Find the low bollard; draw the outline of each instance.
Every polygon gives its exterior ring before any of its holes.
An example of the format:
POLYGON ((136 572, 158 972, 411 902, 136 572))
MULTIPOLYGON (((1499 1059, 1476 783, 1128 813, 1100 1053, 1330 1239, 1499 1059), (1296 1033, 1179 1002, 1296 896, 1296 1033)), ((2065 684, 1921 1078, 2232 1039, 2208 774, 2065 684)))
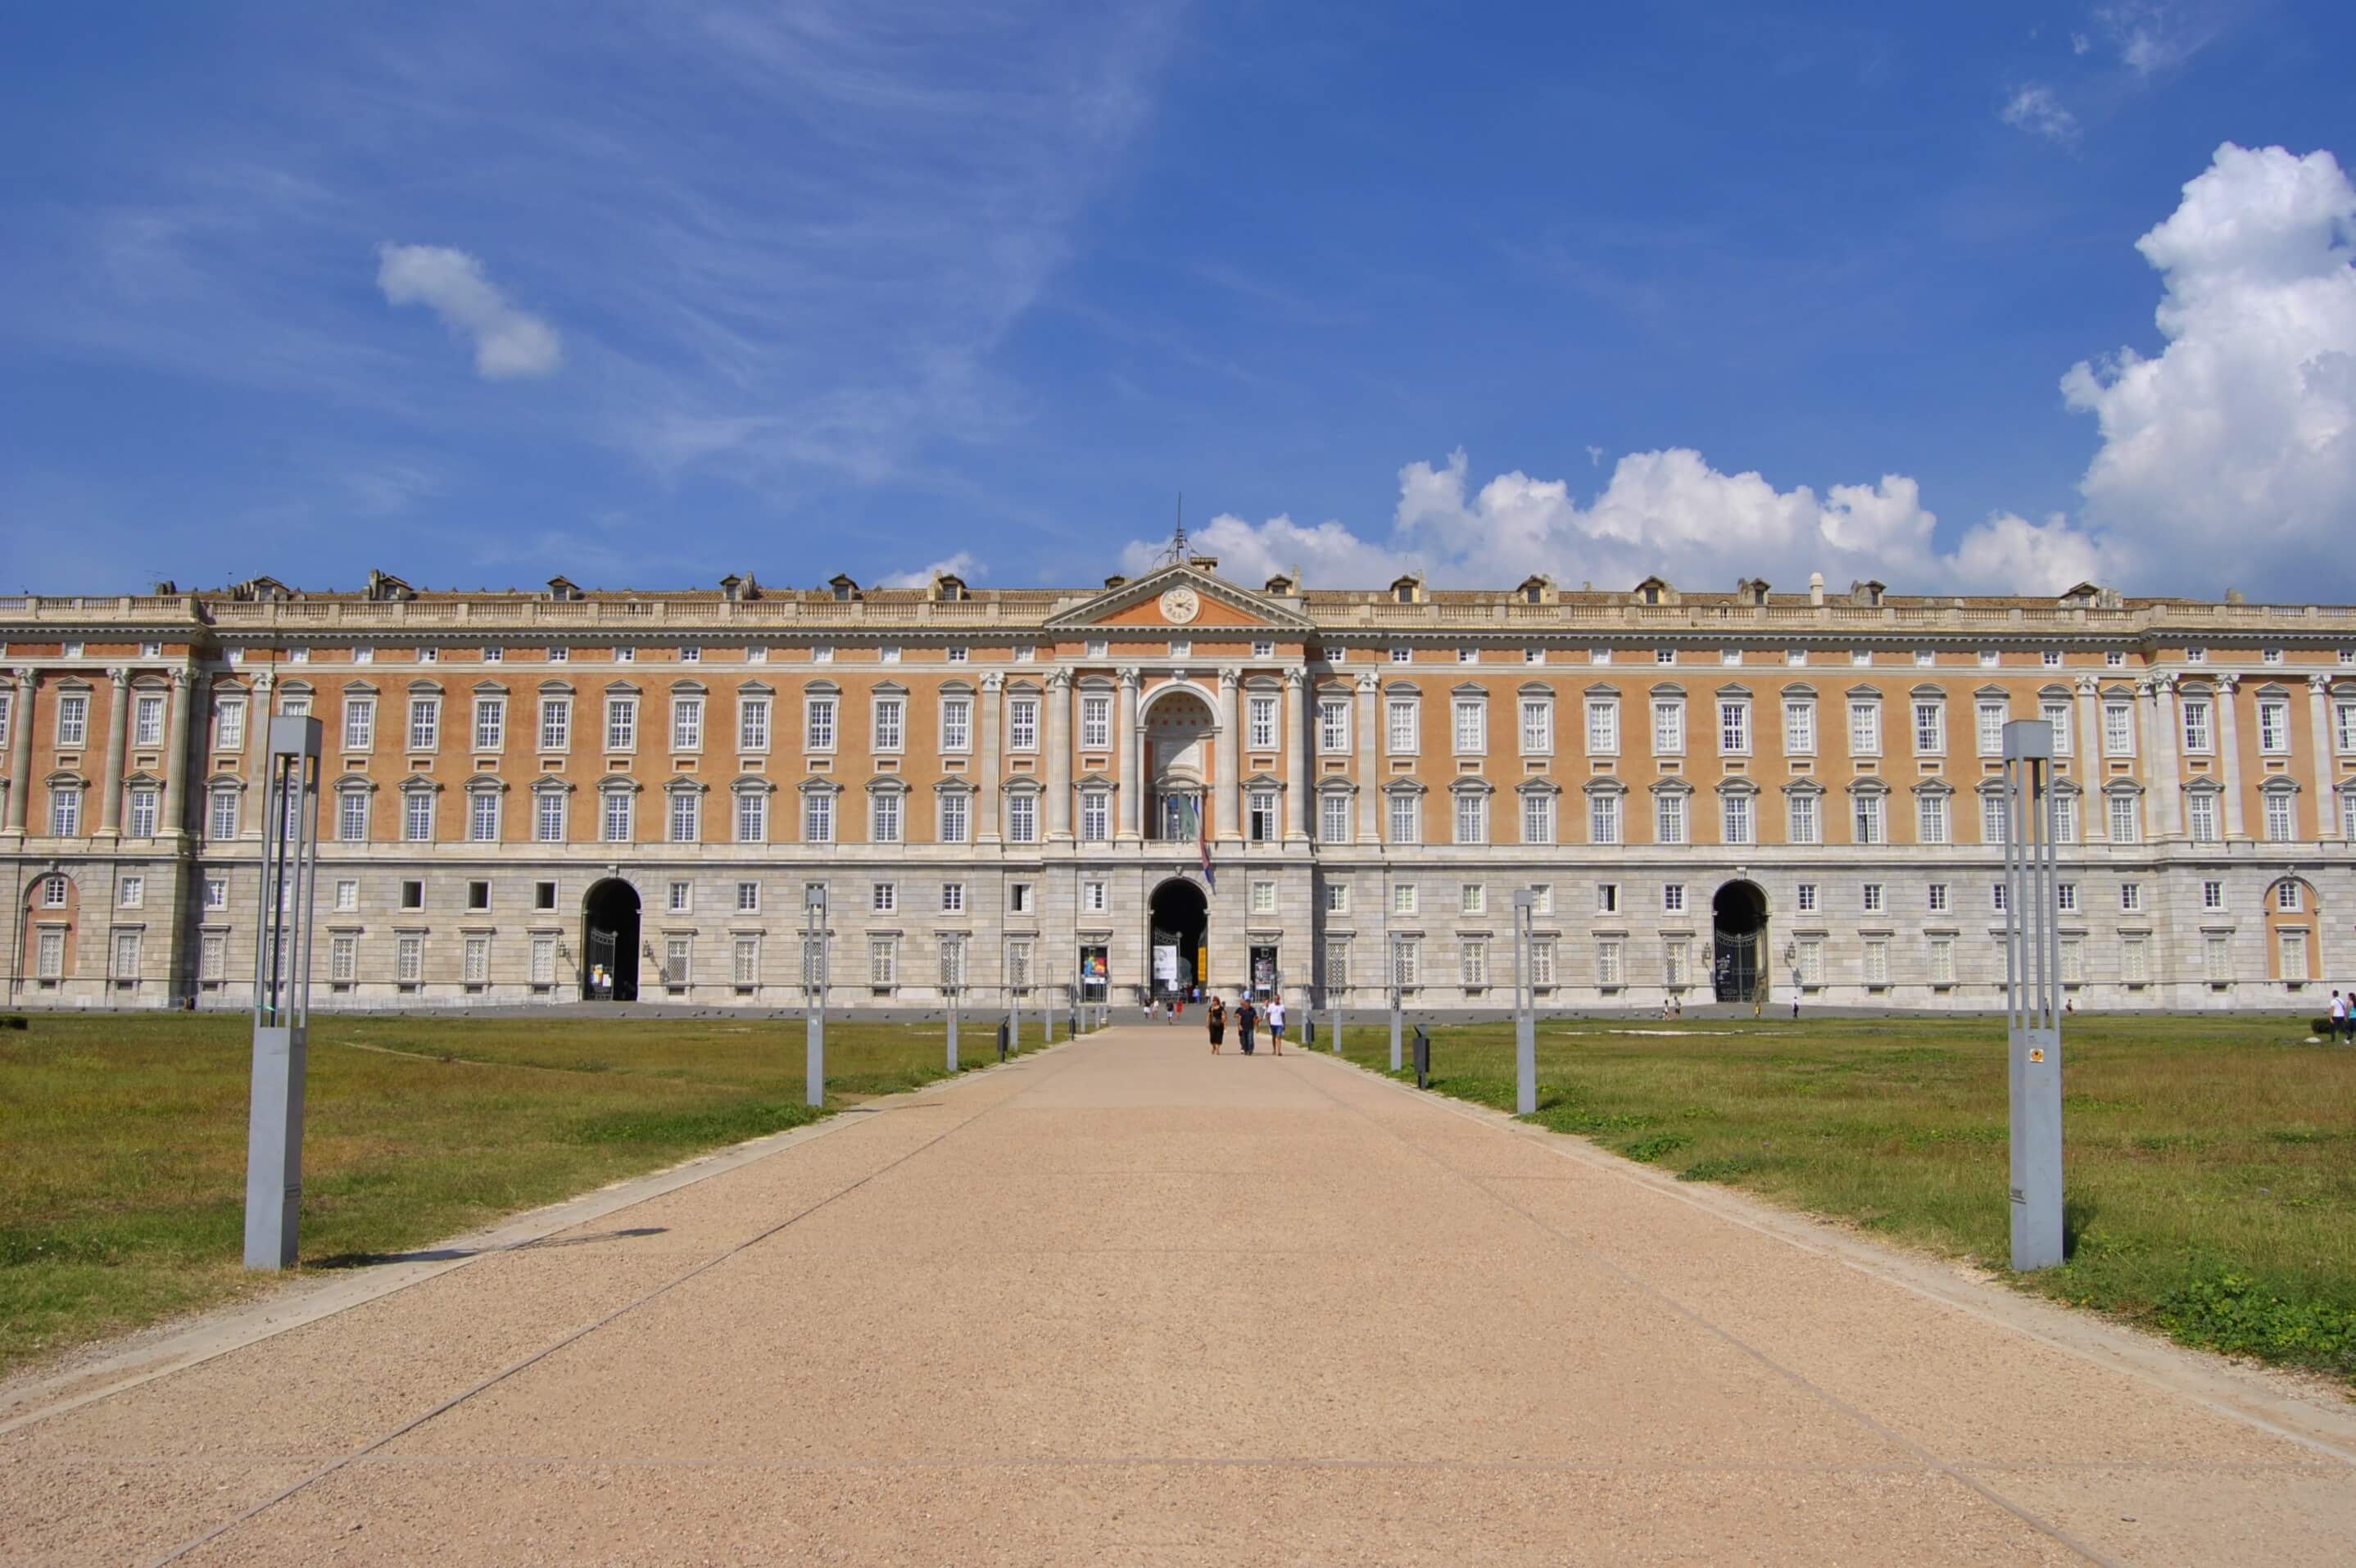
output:
POLYGON ((1303 1044, 1304 1048, 1314 1049, 1316 1043, 1316 1025, 1313 1015, 1304 1017, 1303 1044))
POLYGON ((1413 1060, 1419 1090, 1429 1088, 1430 1056, 1430 1039, 1424 1028, 1419 1025, 1414 1030, 1413 1060))
POLYGON ((1003 1020, 997 1025, 997 1042, 999 1059, 1002 1063, 1008 1058, 1009 1046, 1009 1027, 1003 1020))

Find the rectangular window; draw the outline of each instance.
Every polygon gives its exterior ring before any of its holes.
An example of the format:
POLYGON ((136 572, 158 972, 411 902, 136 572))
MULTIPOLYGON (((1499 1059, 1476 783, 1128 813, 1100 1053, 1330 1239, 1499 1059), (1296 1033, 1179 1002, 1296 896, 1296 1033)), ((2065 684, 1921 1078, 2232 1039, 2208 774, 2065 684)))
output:
POLYGON ((1083 913, 1100 914, 1108 912, 1109 904, 1108 884, 1100 880, 1087 880, 1081 884, 1080 908, 1083 913))
POLYGON ((671 746, 674 751, 700 751, 702 742, 703 699, 699 696, 673 697, 671 709, 672 727, 671 746))
POLYGON ((1747 702, 1721 700, 1719 704, 1720 749, 1723 755, 1746 755, 1751 751, 1750 705, 1747 702))
POLYGON ((1320 796, 1320 839, 1327 843, 1344 843, 1350 841, 1352 798, 1337 790, 1327 792, 1320 796))
POLYGON ((1802 883, 1797 885, 1795 891, 1795 910, 1801 913, 1813 913, 1818 910, 1818 895, 1817 885, 1811 883, 1802 883))
POLYGON ((154 837, 159 830, 160 793, 153 788, 136 787, 129 791, 129 834, 134 837, 154 837))
POLYGON ((543 789, 534 795, 533 834, 536 843, 562 843, 565 835, 565 800, 562 792, 553 789, 543 789))
POLYGON ((126 908, 138 908, 144 904, 144 888, 145 879, 143 875, 131 875, 123 876, 118 885, 118 906, 126 908))
POLYGON ((1747 794, 1729 794, 1721 798, 1721 808, 1723 842, 1730 845, 1748 845, 1753 842, 1752 815, 1752 798, 1747 794))
POLYGON ((1796 756, 1812 756, 1816 750, 1814 702, 1787 700, 1784 704, 1784 748, 1787 754, 1796 756))
POLYGON ((902 797, 895 791, 882 791, 872 796, 872 824, 871 842, 878 843, 896 843, 902 842, 902 797))
POLYGON ((1622 843, 1622 821, 1621 796, 1615 792, 1599 792, 1590 797, 1590 842, 1596 844, 1614 845, 1622 843))
POLYGON ((135 699, 133 726, 133 744, 139 747, 155 747, 162 744, 164 722, 164 698, 160 695, 141 694, 135 699))
POLYGON ((396 980, 402 983, 415 984, 422 982, 423 937, 417 934, 402 934, 396 938, 396 980))
POLYGON ((2120 886, 2119 908, 2123 913, 2142 913, 2144 908, 2142 884, 2136 882, 2123 882, 2120 886))
POLYGON ((805 708, 805 749, 811 752, 831 752, 835 747, 837 703, 835 698, 829 696, 808 698, 805 708))
POLYGON ((1869 939, 1863 944, 1863 980, 1869 986, 1883 986, 1889 983, 1888 940, 1881 939, 1869 939))
POLYGON ((1084 693, 1081 699, 1081 746, 1084 750, 1108 751, 1110 747, 1112 698, 1106 694, 1084 693))
POLYGON ((490 939, 484 935, 468 935, 465 940, 463 950, 464 982, 470 985, 483 985, 488 982, 490 939))
POLYGON ((1488 983, 1487 942, 1477 939, 1466 939, 1460 943, 1460 969, 1462 984, 1466 990, 1485 989, 1488 983))
POLYGON ((833 842, 833 797, 830 790, 816 789, 806 794, 804 800, 804 842, 810 843, 830 843, 833 842))
POLYGON ((69 693, 60 695, 58 705, 56 742, 58 747, 78 749, 86 745, 89 699, 86 695, 69 693))
POLYGON ((1555 842, 1555 800, 1552 794, 1539 790, 1532 790, 1523 796, 1522 815, 1522 842, 1527 844, 1549 844, 1555 842))
POLYGON ((1944 752, 1944 703, 1934 701, 1924 702, 1919 701, 1913 704, 1914 726, 1914 748, 1919 755, 1937 755, 1944 752))
POLYGON ((468 795, 468 840, 486 843, 498 840, 499 803, 497 793, 488 789, 478 789, 468 795))
POLYGON ((2211 704, 2206 700, 2187 697, 2182 713, 2184 747, 2189 753, 2205 754, 2211 752, 2211 704))
POLYGON ((2293 799, 2287 790, 2269 792, 2264 798, 2264 820, 2265 841, 2273 843, 2291 843, 2296 837, 2293 799))
POLYGON ((348 751, 365 751, 372 749, 375 703, 373 698, 355 697, 346 699, 343 714, 343 747, 348 751))
POLYGON ((904 701, 898 698, 880 698, 875 701, 873 708, 873 749, 878 752, 898 752, 904 747, 904 701))
POLYGON ((944 883, 941 887, 940 908, 943 913, 962 913, 965 908, 965 888, 963 883, 944 883))
POLYGON ((2290 749, 2289 728, 2289 705, 2286 701, 2266 698, 2257 703, 2258 726, 2261 750, 2269 753, 2286 753, 2290 749))
POLYGON ((2111 841, 2115 843, 2134 843, 2139 839, 2139 799, 2132 794, 2122 793, 2109 797, 2108 816, 2111 841))
POLYGON ((1487 843, 1487 800, 1485 796, 1466 792, 1456 796, 1454 815, 1455 843, 1462 844, 1479 844, 1487 843))
POLYGON ((1687 842, 1687 819, 1686 798, 1682 792, 1663 792, 1655 796, 1655 842, 1662 844, 1680 844, 1687 842))
POLYGON ((1277 885, 1272 881, 1260 880, 1250 883, 1250 911, 1255 914, 1274 914, 1277 909, 1277 885))
POLYGON ((1982 757, 2001 757, 2003 752, 2003 733, 2008 711, 2004 703, 1984 702, 1976 705, 1977 749, 1982 757))
POLYGON ((1684 751, 1684 703, 1676 700, 1655 700, 1652 706, 1655 753, 1663 756, 1681 756, 1684 751))
POLYGON ((412 752, 431 752, 438 747, 439 697, 412 697, 409 704, 408 747, 412 752))
POLYGON ((668 841, 677 843, 693 843, 701 841, 701 798, 696 792, 683 789, 671 793, 668 816, 668 841))
POLYGON ((738 989, 751 989, 758 984, 760 937, 753 934, 738 934, 733 938, 731 972, 732 984, 738 989))
POLYGON ((1459 911, 1463 914, 1472 915, 1485 913, 1485 885, 1479 883, 1460 884, 1459 911))
POLYGON ((200 981, 217 983, 223 980, 226 964, 226 934, 218 932, 207 932, 201 934, 198 975, 200 981))
POLYGON ((1556 944, 1551 939, 1534 939, 1529 946, 1530 983, 1534 989, 1547 989, 1556 985, 1556 944))
POLYGON ((1866 883, 1861 886, 1861 910, 1867 913, 1879 913, 1885 910, 1883 885, 1877 883, 1866 883))
POLYGON ((1418 749, 1418 706, 1412 699, 1394 699, 1387 703, 1387 734, 1388 752, 1393 755, 1414 755, 1418 749))
POLYGON ((2065 701, 2051 701, 2041 703, 2040 712, 2051 732, 2053 756, 2065 758, 2072 754, 2072 732, 2070 704, 2065 701))
POLYGON ((1665 914, 1680 914, 1685 912, 1687 908, 1685 885, 1680 884, 1665 884, 1662 890, 1662 909, 1665 914))
POLYGON ((1418 889, 1416 885, 1411 883, 1398 883, 1392 886, 1391 912, 1397 916, 1412 916, 1418 913, 1418 889))
POLYGON ((407 842, 431 842, 434 835, 434 797, 431 789, 416 789, 403 794, 403 840, 407 842))
POLYGON ((1100 789, 1084 791, 1081 798, 1081 837, 1085 843, 1104 843, 1110 839, 1110 793, 1100 789))
POLYGON ((938 797, 939 841, 945 843, 965 843, 969 836, 971 797, 963 790, 943 793, 938 797))
POLYGON ((473 748, 478 752, 495 752, 504 748, 504 698, 478 697, 474 704, 473 748))
POLYGON ((1617 987, 1622 984, 1622 942, 1614 939, 1602 939, 1597 942, 1597 984, 1603 987, 1617 987))
POLYGON ((1265 790, 1253 790, 1247 797, 1247 838, 1252 842, 1272 842, 1280 836, 1276 792, 1265 790))
POLYGON ((1982 815, 1981 839, 1984 843, 2000 844, 2008 841, 2008 805, 2006 797, 1998 793, 1983 793, 1980 798, 1982 815))
POLYGON ((2341 700, 2335 703, 2333 708, 2334 750, 2343 755, 2356 754, 2356 701, 2341 700))
POLYGON ((569 750, 570 724, 572 699, 562 696, 542 697, 540 704, 539 746, 542 752, 560 753, 569 750))
POLYGON ((2108 757, 2129 757, 2134 751, 2133 703, 2126 701, 2113 701, 2104 703, 2103 709, 2104 754, 2108 757))
POLYGON ((2203 963, 2205 978, 2211 983, 2225 983, 2233 978, 2229 938, 2223 933, 2206 933, 2203 939, 2203 963))
POLYGON ((740 697, 739 705, 739 750, 747 753, 760 753, 768 750, 770 729, 770 700, 766 697, 740 697))
POLYGON ((1346 992, 1350 986, 1349 965, 1349 941, 1345 939, 1330 939, 1324 945, 1324 985, 1329 997, 1346 992))
POLYGON ((685 987, 691 983, 691 938, 682 935, 672 935, 666 938, 662 979, 668 987, 685 987))
POLYGON ((1943 844, 1948 842, 1948 825, 1947 799, 1944 795, 1933 793, 1917 797, 1919 843, 1929 845, 1943 844))
POLYGON ((745 843, 760 843, 767 842, 767 797, 762 789, 746 789, 735 796, 735 842, 745 843))
POLYGON ((1026 793, 1009 795, 1006 800, 1007 840, 1012 843, 1025 843, 1037 842, 1037 796, 1026 793))
POLYGON ((1933 937, 1929 943, 1929 966, 1932 982, 1935 984, 1953 984, 1955 979, 1954 941, 1951 937, 1933 937))
POLYGON ((1460 699, 1453 705, 1454 721, 1453 733, 1455 753, 1475 756, 1486 750, 1485 703, 1476 699, 1460 699))
POLYGON ((2132 934, 2122 938, 2120 947, 2122 981, 2131 985, 2146 983, 2149 979, 2148 940, 2141 934, 2132 934))
POLYGON ((633 843, 633 823, 634 809, 632 795, 627 790, 613 789, 602 796, 601 839, 608 843, 633 843))
POLYGON ((241 750, 244 745, 246 705, 243 698, 220 700, 216 704, 215 718, 215 746, 218 750, 241 750))
POLYGON ((674 880, 667 884, 667 911, 673 913, 683 913, 691 911, 693 885, 690 881, 674 880))
POLYGON ((1620 889, 1618 885, 1613 883, 1601 883, 1596 886, 1596 913, 1612 916, 1620 912, 1620 889))
POLYGON ((1253 694, 1248 698, 1247 717, 1248 748, 1258 751, 1272 750, 1278 744, 1279 719, 1278 715, 1279 699, 1273 694, 1253 694))
POLYGON ((1855 832, 1855 843, 1860 845, 1877 845, 1887 842, 1884 822, 1884 799, 1879 794, 1860 794, 1855 798, 1853 818, 1855 832))
POLYGON ((1527 755, 1544 755, 1552 751, 1552 703, 1541 698, 1524 698, 1520 704, 1520 723, 1521 750, 1527 755))
POLYGON ((1329 883, 1323 887, 1324 909, 1328 914, 1346 914, 1349 910, 1349 886, 1343 883, 1329 883))
POLYGON ((1322 755, 1345 755, 1349 749, 1349 722, 1350 703, 1347 698, 1321 699, 1319 705, 1319 745, 1322 755))
POLYGON ((634 696, 607 697, 605 704, 605 748, 611 752, 626 752, 635 749, 637 701, 634 696))
POLYGON ((1391 944, 1392 985, 1402 991, 1412 991, 1419 985, 1420 942, 1413 938, 1398 938, 1391 944))
POLYGON ((1865 757, 1879 756, 1880 749, 1879 728, 1880 709, 1878 702, 1870 701, 1851 702, 1849 709, 1851 755, 1865 757))
POLYGON ((1926 885, 1926 908, 1933 913, 1947 913, 1950 909, 1949 886, 1941 882, 1926 885))
POLYGON ((1619 748, 1618 735, 1618 705, 1615 701, 1589 701, 1587 707, 1587 748, 1590 754, 1604 756, 1616 754, 1619 748))
POLYGON ((1664 983, 1673 989, 1691 984, 1691 942, 1689 938, 1667 938, 1664 941, 1664 983))
POLYGON ((1008 746, 1014 751, 1032 751, 1037 749, 1040 703, 1035 696, 1016 696, 1009 702, 1008 746))
POLYGON ((1797 965, 1799 983, 1804 986, 1821 986, 1823 983, 1823 941, 1819 939, 1804 939, 1797 943, 1797 965))
POLYGON ((1398 844, 1410 844, 1419 840, 1419 799, 1411 793, 1400 792, 1388 797, 1388 842, 1398 844))
POLYGON ((1812 845, 1820 843, 1820 820, 1817 796, 1812 792, 1792 794, 1787 799, 1788 833, 1789 841, 1795 845, 1812 845))
POLYGON ((1008 912, 1014 914, 1034 914, 1033 887, 1030 883, 1018 882, 1008 885, 1008 912))
POLYGON ((357 979, 358 937, 351 934, 337 934, 331 941, 330 978, 332 983, 349 984, 357 979))
POLYGON ((896 939, 880 937, 872 939, 869 943, 870 960, 869 984, 874 988, 888 988, 896 984, 896 939))

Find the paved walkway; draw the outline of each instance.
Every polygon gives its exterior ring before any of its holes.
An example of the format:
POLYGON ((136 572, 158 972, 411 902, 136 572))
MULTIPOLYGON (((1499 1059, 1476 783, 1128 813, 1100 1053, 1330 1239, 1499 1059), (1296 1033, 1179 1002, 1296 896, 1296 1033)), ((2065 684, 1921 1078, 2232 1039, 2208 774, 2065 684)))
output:
POLYGON ((1130 1026, 851 1116, 719 1175, 62 1412, 0 1424, 0 1560, 241 1563, 779 1560, 1104 1563, 1705 1561, 2340 1563, 2356 1548, 2356 1424, 2320 1402, 2268 1402, 2267 1385, 1867 1249, 1316 1057, 1209 1057, 1196 1031, 1130 1026))

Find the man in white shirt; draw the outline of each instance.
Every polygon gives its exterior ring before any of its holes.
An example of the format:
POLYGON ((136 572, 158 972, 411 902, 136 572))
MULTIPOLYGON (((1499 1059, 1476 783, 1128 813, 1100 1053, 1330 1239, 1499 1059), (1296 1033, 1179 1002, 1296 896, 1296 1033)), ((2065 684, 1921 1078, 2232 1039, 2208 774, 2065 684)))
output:
POLYGON ((1280 995, 1271 996, 1268 1004, 1266 1015, 1269 1031, 1271 1055, 1281 1055, 1281 1043, 1285 1023, 1285 1009, 1280 995))

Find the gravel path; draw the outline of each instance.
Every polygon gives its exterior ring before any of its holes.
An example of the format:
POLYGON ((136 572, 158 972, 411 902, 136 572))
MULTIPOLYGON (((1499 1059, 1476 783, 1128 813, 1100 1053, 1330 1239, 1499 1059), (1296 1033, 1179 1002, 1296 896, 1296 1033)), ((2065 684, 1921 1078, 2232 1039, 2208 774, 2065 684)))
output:
POLYGON ((2356 1544, 2356 1422, 2344 1403, 2152 1343, 1717 1192, 1677 1187, 1607 1155, 1307 1054, 1210 1057, 1195 1031, 1129 1026, 924 1091, 589 1205, 532 1246, 453 1247, 276 1332, 214 1323, 30 1402, 0 1402, 0 1562, 2062 1562, 2346 1563, 2356 1544))

